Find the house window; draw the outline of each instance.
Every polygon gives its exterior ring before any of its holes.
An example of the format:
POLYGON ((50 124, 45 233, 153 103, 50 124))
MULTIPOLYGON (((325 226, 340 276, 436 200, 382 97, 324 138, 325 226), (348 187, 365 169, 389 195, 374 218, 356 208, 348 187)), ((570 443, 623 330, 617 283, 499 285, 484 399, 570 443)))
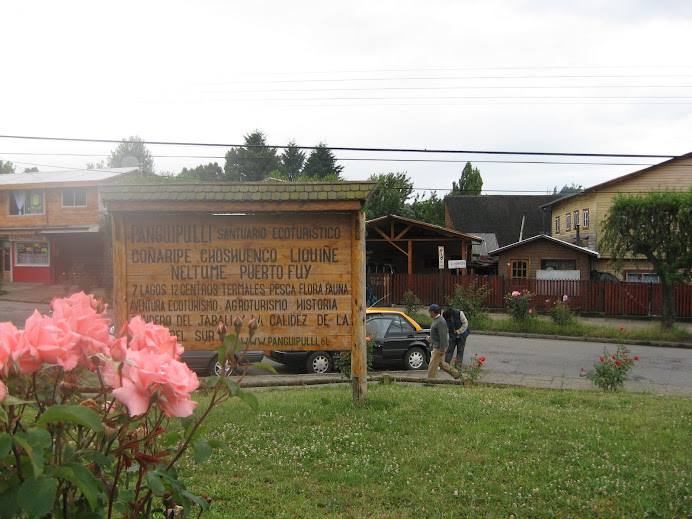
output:
POLYGON ((573 222, 575 230, 579 224, 579 212, 578 210, 573 212, 573 222))
POLYGON ((588 229, 589 225, 589 209, 583 209, 582 212, 582 228, 584 229, 588 229))
POLYGON ((571 231, 571 215, 568 213, 567 212, 566 219, 566 230, 567 232, 571 231))
POLYGON ((15 247, 16 252, 15 261, 15 265, 20 266, 48 266, 50 263, 50 251, 48 242, 16 242, 15 247))
POLYGON ((658 275, 651 273, 626 273, 626 282, 652 283, 656 283, 656 284, 660 283, 660 279, 658 275))
POLYGON ((576 270, 576 260, 542 259, 541 262, 541 270, 576 270))
POLYGON ((560 218, 558 215, 555 219, 555 234, 559 234, 560 232, 560 218))
POLYGON ((69 188, 63 190, 63 207, 85 207, 87 204, 87 199, 86 188, 69 188))
POLYGON ((31 215, 44 214, 44 195, 43 190, 11 190, 9 197, 9 215, 31 215))
POLYGON ((528 278, 528 271, 529 273, 528 264, 529 266, 528 260, 511 260, 511 279, 520 278, 528 278))

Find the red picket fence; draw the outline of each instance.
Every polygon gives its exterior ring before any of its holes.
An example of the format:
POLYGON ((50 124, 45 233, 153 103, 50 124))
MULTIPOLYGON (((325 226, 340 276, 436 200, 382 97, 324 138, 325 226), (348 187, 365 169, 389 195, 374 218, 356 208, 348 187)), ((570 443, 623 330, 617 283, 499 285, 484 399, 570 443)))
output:
MULTIPOLYGON (((601 313, 608 315, 660 315, 662 311, 660 284, 630 283, 616 283, 586 280, 571 281, 563 280, 509 279, 499 276, 441 276, 433 274, 367 274, 367 281, 381 304, 402 304, 404 297, 404 293, 409 290, 426 305, 433 302, 446 303, 447 298, 453 294, 456 285, 465 288, 484 287, 488 288, 488 294, 483 302, 483 306, 490 309, 504 308, 504 296, 514 291, 528 291, 534 294, 532 302, 535 309, 544 310, 547 305, 567 295, 572 309, 577 311, 601 313)), ((680 317, 692 317, 692 285, 680 285, 675 287, 676 315, 680 317)))

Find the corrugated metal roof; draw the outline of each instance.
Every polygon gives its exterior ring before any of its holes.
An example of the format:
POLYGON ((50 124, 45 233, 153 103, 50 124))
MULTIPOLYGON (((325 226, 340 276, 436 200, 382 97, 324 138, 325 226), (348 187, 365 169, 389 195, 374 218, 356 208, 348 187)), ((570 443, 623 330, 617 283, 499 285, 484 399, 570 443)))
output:
POLYGON ((124 168, 105 168, 88 170, 84 169, 71 170, 47 172, 40 172, 5 174, 0 175, 0 186, 24 185, 29 184, 64 183, 89 182, 98 182, 110 179, 119 175, 132 172, 137 171, 138 167, 128 167, 124 168))
POLYGON ((253 202, 260 201, 326 201, 349 200, 366 200, 377 186, 377 182, 356 182, 310 183, 288 182, 275 183, 265 182, 212 182, 208 183, 173 183, 106 185, 100 187, 101 198, 105 202, 125 201, 130 202, 149 202, 172 201, 176 202, 225 201, 253 202))

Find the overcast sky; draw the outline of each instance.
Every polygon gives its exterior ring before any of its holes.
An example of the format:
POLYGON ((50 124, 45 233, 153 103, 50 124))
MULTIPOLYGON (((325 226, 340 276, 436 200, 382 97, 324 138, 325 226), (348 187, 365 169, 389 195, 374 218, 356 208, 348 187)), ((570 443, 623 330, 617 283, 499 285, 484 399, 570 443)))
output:
MULTIPOLYGON (((245 135, 259 128, 271 145, 285 145, 291 139, 307 147, 323 142, 332 147, 680 155, 692 152, 692 2, 685 0, 552 0, 300 1, 117 1, 2 1, 0 43, 3 78, 0 88, 0 135, 119 139, 135 134, 148 141, 243 144, 245 135)), ((482 171, 484 193, 542 192, 574 182, 587 187, 666 159, 598 158, 592 162, 631 163, 623 166, 497 163, 484 161, 587 161, 583 158, 452 154, 338 152, 334 154, 342 160, 343 176, 350 180, 365 180, 373 173, 406 172, 418 189, 450 189, 468 159, 482 171)), ((36 164, 42 172, 104 160, 115 145, 0 139, 0 159, 13 161, 19 171, 36 164)), ((150 146, 158 172, 178 173, 181 168, 217 161, 222 167, 227 148, 150 146)))

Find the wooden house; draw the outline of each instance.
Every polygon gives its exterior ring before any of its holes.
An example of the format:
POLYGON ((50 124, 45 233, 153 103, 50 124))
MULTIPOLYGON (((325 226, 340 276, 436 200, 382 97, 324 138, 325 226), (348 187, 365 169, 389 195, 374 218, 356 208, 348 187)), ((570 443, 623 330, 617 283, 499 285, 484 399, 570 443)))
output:
MULTIPOLYGON (((659 190, 688 190, 692 185, 692 152, 685 155, 602 183, 585 189, 581 192, 569 195, 547 203, 542 207, 552 213, 551 235, 555 237, 579 246, 600 251, 601 257, 592 263, 596 272, 615 274, 613 268, 609 265, 610 257, 609 251, 598 247, 602 223, 606 218, 615 196, 621 193, 626 194, 644 193, 659 190)), ((634 258, 625 264, 621 279, 629 281, 657 282, 658 278, 652 271, 652 266, 643 258, 634 258)))
POLYGON ((95 170, 76 170, 53 172, 35 172, 0 175, 0 246, 3 252, 0 271, 5 281, 60 282, 76 262, 84 264, 86 268, 101 272, 107 259, 99 219, 102 209, 99 194, 99 184, 117 182, 127 177, 140 174, 137 167, 124 168, 107 168, 95 170))

